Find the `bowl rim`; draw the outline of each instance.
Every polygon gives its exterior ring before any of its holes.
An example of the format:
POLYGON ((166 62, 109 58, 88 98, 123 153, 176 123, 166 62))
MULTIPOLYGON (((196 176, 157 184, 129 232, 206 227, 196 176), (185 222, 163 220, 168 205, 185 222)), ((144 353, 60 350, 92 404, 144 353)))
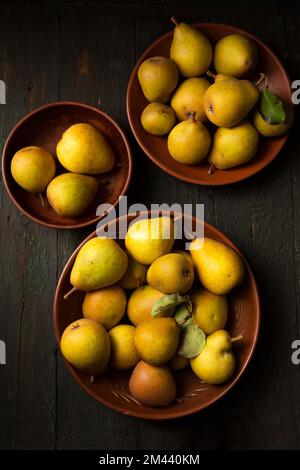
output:
MULTIPOLYGON (((9 157, 8 156, 7 148, 13 139, 16 131, 31 117, 46 109, 63 106, 70 106, 84 108, 88 110, 93 111, 101 115, 115 127, 121 136, 126 148, 126 151, 128 159, 128 171, 124 187, 120 193, 119 197, 126 194, 132 177, 133 165, 133 161, 131 149, 125 133, 115 120, 107 113, 91 105, 77 101, 56 101, 41 106, 31 111, 21 118, 12 129, 6 139, 2 152, 2 175, 5 188, 10 198, 19 211, 32 221, 49 228, 62 229, 79 229, 97 223, 101 220, 102 216, 96 216, 89 220, 79 223, 70 223, 66 225, 60 225, 56 223, 42 220, 39 217, 32 214, 21 206, 11 191, 7 173, 5 166, 9 157)), ((112 208, 118 206, 118 199, 112 204, 112 208)))
MULTIPOLYGON (((258 287, 252 270, 244 256, 232 241, 224 234, 212 225, 204 221, 204 230, 209 229, 214 235, 221 235, 225 240, 226 244, 237 252, 241 257, 243 261, 251 283, 253 286, 253 290, 255 298, 256 312, 256 316, 255 331, 250 350, 248 356, 239 372, 219 395, 208 401, 205 405, 197 406, 197 402, 189 409, 180 412, 176 411, 166 414, 153 411, 153 415, 145 415, 141 412, 131 411, 121 406, 113 404, 105 398, 99 396, 89 388, 85 382, 78 377, 77 371, 64 357, 61 352, 60 345, 61 334, 59 334, 58 321, 58 302, 60 289, 67 272, 71 268, 80 249, 88 240, 97 236, 97 231, 94 231, 83 240, 73 252, 66 263, 60 276, 56 287, 53 305, 53 327, 58 349, 72 377, 86 393, 98 402, 119 413, 137 418, 152 420, 166 420, 179 418, 194 414, 207 408, 220 399, 234 387, 244 373, 250 362, 253 357, 257 345, 261 324, 261 305, 258 287)), ((108 224, 121 219, 134 215, 130 213, 121 217, 117 217, 109 222, 108 224)), ((149 211, 142 211, 139 215, 149 214, 149 211)), ((156 211, 160 214, 164 215, 166 211, 156 211)), ((184 217, 191 217, 195 220, 194 216, 185 215, 184 217)), ((179 214, 173 211, 174 216, 179 214)))
MULTIPOLYGON (((275 159, 282 149, 289 136, 289 132, 280 137, 280 144, 274 156, 269 160, 262 159, 258 167, 253 168, 247 175, 239 176, 239 174, 233 176, 231 180, 226 182, 218 181, 210 181, 197 179, 191 176, 185 175, 176 170, 174 170, 164 163, 159 160, 147 147, 134 126, 133 111, 130 105, 133 88, 133 83, 137 78, 137 72, 140 65, 147 57, 154 47, 158 45, 173 34, 173 31, 169 31, 158 38, 150 44, 138 59, 131 73, 127 88, 126 99, 126 108, 128 121, 132 132, 140 147, 152 162, 164 171, 174 177, 183 181, 194 184, 206 186, 225 186, 239 182, 251 177, 262 170, 275 159)), ((291 81, 281 61, 269 46, 268 46, 255 35, 247 31, 230 24, 209 22, 191 24, 192 27, 201 29, 201 27, 226 28, 230 28, 231 32, 227 34, 239 33, 250 38, 261 47, 267 51, 279 68, 286 84, 291 91, 291 81)), ((225 171, 230 172, 230 169, 225 171)))

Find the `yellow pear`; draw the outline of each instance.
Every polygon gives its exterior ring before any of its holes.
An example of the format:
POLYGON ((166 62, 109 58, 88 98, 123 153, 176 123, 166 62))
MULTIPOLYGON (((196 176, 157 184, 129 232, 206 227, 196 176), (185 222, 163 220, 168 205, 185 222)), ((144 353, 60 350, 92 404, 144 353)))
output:
POLYGON ((145 284, 146 280, 147 273, 148 267, 138 262, 127 252, 128 260, 128 268, 123 277, 120 281, 121 286, 125 289, 135 289, 145 284))
POLYGON ((71 272, 70 281, 74 289, 86 291, 94 290, 115 284, 121 279, 127 270, 128 260, 126 253, 121 248, 116 241, 108 238, 95 237, 85 243, 78 253, 71 272))
POLYGON ((64 173, 54 178, 47 187, 47 197, 50 204, 58 214, 68 217, 76 217, 86 210, 94 198, 98 189, 98 182, 94 177, 72 173, 64 173))
POLYGON ((115 163, 115 158, 114 153, 110 145, 100 131, 95 127, 87 123, 79 123, 73 125, 66 130, 59 141, 56 150, 58 159, 63 167, 71 172, 87 174, 99 174, 107 172, 111 170, 115 163))
POLYGON ((231 349, 232 345, 230 336, 228 332, 224 330, 217 330, 211 335, 207 337, 205 346, 201 353, 190 361, 192 369, 197 376, 206 383, 216 385, 224 383, 233 375, 235 368, 235 358, 231 349))
POLYGON ((30 193, 35 194, 39 194, 45 191, 49 183, 54 177, 56 169, 54 157, 49 152, 40 147, 32 146, 23 148, 15 153, 11 162, 11 171, 13 179, 15 180, 17 184, 30 193))
POLYGON ((86 292, 83 302, 82 307, 83 316, 86 318, 93 319, 101 324, 108 330, 118 324, 125 314, 127 301, 126 295, 122 287, 118 285, 112 285, 114 286, 105 287, 101 289, 86 292))
POLYGON ((62 353, 66 360, 78 369, 89 374, 99 374, 105 371, 108 365, 110 357, 110 341, 107 333, 103 326, 91 319, 80 319, 75 321, 66 328, 62 336, 60 345, 62 353))
POLYGON ((171 251, 174 241, 174 221, 169 217, 158 217, 156 218, 143 219, 132 223, 130 226, 126 235, 125 244, 128 251, 133 258, 139 263, 149 265, 157 258, 171 251))
POLYGON ((172 128, 175 124, 176 118, 173 110, 168 106, 164 104, 153 102, 154 103, 149 103, 143 111, 141 117, 141 122, 144 129, 149 133, 153 135, 161 136, 169 133, 172 128))
POLYGON ((244 277, 244 265, 242 260, 238 254, 233 249, 222 243, 207 237, 203 238, 197 238, 192 241, 190 245, 190 252, 197 270, 199 278, 203 286, 214 294, 220 295, 224 295, 231 291, 236 286, 241 283, 244 277))
POLYGON ((135 327, 131 325, 124 324, 120 324, 112 328, 109 332, 108 332, 111 344, 111 366, 115 369, 121 370, 125 370, 133 368, 138 362, 140 358, 135 347, 134 342, 135 327))
POLYGON ((196 77, 185 80, 181 83, 173 95, 171 101, 171 106, 175 113, 178 120, 182 121, 186 119, 188 115, 194 112, 196 113, 195 118, 197 121, 201 121, 203 122, 207 120, 207 118, 204 110, 203 99, 206 90, 210 87, 210 83, 204 78, 200 77, 196 77))
POLYGON ((173 18, 172 20, 176 25, 170 51, 170 57, 176 64, 181 74, 185 77, 196 77, 205 73, 212 61, 213 53, 212 47, 210 42, 204 34, 189 25, 185 23, 177 23, 173 18))
POLYGON ((178 80, 178 71, 174 62, 168 58, 159 56, 155 56, 147 59, 141 64, 138 70, 138 78, 143 92, 148 101, 153 102, 164 103, 168 101, 171 94, 177 86, 178 80))
POLYGON ((146 362, 152 365, 158 366, 163 365, 172 359, 177 349, 179 338, 179 328, 174 318, 152 318, 154 319, 144 321, 137 326, 134 337, 134 343, 140 357, 146 362))
POLYGON ((211 137, 205 126, 200 122, 195 120, 195 113, 192 113, 187 120, 181 122, 175 126, 169 134, 167 143, 169 152, 174 159, 182 164, 193 165, 200 163, 208 154, 211 144, 211 137))
POLYGON ((136 326, 146 320, 152 320, 151 312, 152 308, 156 301, 165 295, 165 294, 158 290, 153 288, 148 285, 145 285, 133 291, 128 301, 127 313, 129 318, 132 323, 136 326))
POLYGON ((223 170, 229 169, 247 162, 253 158, 257 151, 259 140, 258 134, 254 127, 247 121, 242 121, 241 123, 231 128, 222 127, 217 129, 214 135, 213 142, 209 157, 209 162, 213 164, 216 168, 223 170))
POLYGON ((190 299, 193 305, 192 315, 195 323, 203 330, 206 335, 210 335, 216 331, 225 327, 227 321, 228 311, 228 303, 225 295, 217 295, 203 288, 192 291, 190 294, 190 299))
POLYGON ((232 34, 224 37, 217 42, 214 52, 214 67, 218 73, 227 74, 239 78, 246 76, 253 71, 256 66, 257 58, 257 49, 255 44, 252 39, 249 38, 240 34, 232 34))
POLYGON ((253 122, 254 126, 259 133, 261 135, 265 137, 273 137, 280 136, 287 133, 292 125, 294 120, 294 112, 292 106, 285 105, 286 119, 284 123, 278 124, 271 124, 266 121, 262 116, 258 109, 256 110, 253 117, 253 122))
POLYGON ((170 253, 156 259, 151 265, 147 273, 147 281, 150 286, 166 294, 176 294, 174 293, 184 294, 190 290, 193 284, 194 278, 194 270, 193 265, 185 255, 178 253, 170 253))

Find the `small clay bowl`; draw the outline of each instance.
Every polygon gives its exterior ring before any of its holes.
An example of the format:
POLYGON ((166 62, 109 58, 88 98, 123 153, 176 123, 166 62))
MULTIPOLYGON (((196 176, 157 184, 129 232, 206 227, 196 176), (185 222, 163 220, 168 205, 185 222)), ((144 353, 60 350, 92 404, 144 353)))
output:
MULTIPOLYGON (((79 371, 66 362, 68 369, 72 376, 86 392, 99 402, 119 412, 124 414, 146 419, 164 420, 189 415, 204 409, 219 399, 231 389, 244 372, 253 354, 258 337, 260 320, 260 305, 258 291, 253 274, 247 262, 239 251, 228 238, 211 225, 205 223, 204 229, 205 235, 222 242, 234 249, 243 259, 245 266, 245 278, 242 284, 229 294, 229 319, 226 327, 232 336, 243 335, 243 340, 234 344, 234 351, 237 363, 235 372, 232 378, 223 385, 215 386, 204 384, 195 376, 190 367, 175 374, 178 390, 177 399, 168 406, 159 408, 146 406, 138 403, 130 396, 128 385, 131 371, 117 371, 109 369, 103 374, 96 377, 92 384, 89 376, 79 371)), ((64 295, 71 289, 70 280, 70 273, 78 251, 86 241, 96 236, 96 232, 92 232, 74 252, 68 261, 60 277, 55 294, 53 319, 56 339, 59 346, 62 333, 69 324, 82 317, 82 304, 84 293, 76 291, 65 300, 64 295)), ((116 219, 118 228, 120 221, 126 218, 128 225, 136 216, 131 215, 116 219)), ((175 248, 184 248, 184 241, 177 240, 175 244, 175 248)), ((124 246, 123 239, 119 245, 124 246)), ((192 222, 195 224, 195 217, 192 222)))
POLYGON ((13 129, 8 137, 3 150, 2 169, 4 183, 8 193, 14 203, 22 213, 32 220, 48 227, 68 229, 75 229, 97 223, 102 218, 96 215, 96 208, 102 203, 117 204, 119 196, 124 195, 130 182, 132 171, 132 160, 131 151, 126 136, 116 122, 105 113, 96 108, 82 103, 72 102, 56 102, 41 107, 26 115, 13 129), (61 216, 55 212, 44 196, 45 205, 43 206, 38 196, 30 194, 18 186, 12 177, 10 167, 13 156, 19 149, 30 145, 43 147, 50 152, 56 159, 57 175, 68 171, 60 165, 56 155, 56 146, 63 132, 71 125, 82 122, 91 124, 101 131, 113 148, 117 164, 110 172, 100 175, 93 175, 99 182, 99 189, 93 201, 86 211, 76 218, 70 218, 61 216))
MULTIPOLYGON (((172 158, 168 151, 166 136, 160 137, 151 135, 144 130, 140 121, 141 113, 148 103, 144 96, 137 77, 138 68, 144 60, 153 56, 162 56, 169 57, 170 48, 173 36, 173 30, 158 39, 148 47, 137 63, 133 71, 128 85, 127 96, 127 115, 133 133, 140 146, 149 158, 163 170, 177 178, 191 183, 205 185, 224 185, 237 182, 247 178, 261 170, 273 160, 282 148, 287 139, 287 135, 275 138, 260 138, 259 148, 254 158, 246 164, 227 170, 215 170, 212 174, 208 174, 209 165, 206 159, 198 165, 193 166, 183 165, 172 158)), ((258 51, 258 62, 255 73, 250 78, 254 80, 258 78, 261 71, 267 75, 270 89, 286 102, 291 104, 291 84, 287 73, 279 60, 269 47, 253 35, 243 30, 229 25, 214 23, 200 23, 192 26, 207 36, 213 45, 220 39, 228 34, 239 33, 252 39, 256 44, 258 51)))

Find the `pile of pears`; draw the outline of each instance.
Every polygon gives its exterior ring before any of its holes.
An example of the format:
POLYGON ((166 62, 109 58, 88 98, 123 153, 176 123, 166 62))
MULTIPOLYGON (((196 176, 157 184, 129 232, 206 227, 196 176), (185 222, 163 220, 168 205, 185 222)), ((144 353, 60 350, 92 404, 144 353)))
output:
POLYGON ((111 171, 115 164, 115 158, 113 150, 101 132, 95 127, 88 123, 77 123, 68 128, 61 137, 56 147, 56 155, 59 162, 64 169, 68 171, 56 176, 56 160, 51 153, 41 147, 35 146, 30 146, 23 148, 16 152, 11 161, 11 173, 13 178, 19 186, 29 193, 39 195, 44 206, 43 194, 45 191, 49 203, 59 215, 72 218, 77 217, 85 211, 94 199, 99 187, 98 180, 93 176, 111 171))
POLYGON ((150 406, 168 406, 177 396, 177 387, 173 372, 182 370, 190 366, 199 380, 212 385, 222 384, 231 377, 235 369, 235 359, 231 345, 243 336, 232 338, 225 328, 229 316, 227 294, 242 282, 244 277, 244 265, 239 255, 227 245, 210 238, 195 238, 190 244, 188 251, 174 249, 174 222, 171 217, 161 216, 144 219, 134 220, 130 225, 126 235, 124 248, 115 240, 104 237, 95 237, 86 242, 79 250, 70 274, 71 290, 65 294, 65 302, 77 290, 85 292, 82 304, 82 317, 68 325, 61 337, 61 350, 66 360, 79 370, 92 376, 103 373, 108 367, 117 370, 131 370, 129 392, 135 401, 150 406))
POLYGON ((248 79, 256 69, 257 61, 257 48, 252 39, 240 34, 230 34, 220 39, 213 48, 211 42, 204 34, 185 23, 178 23, 172 18, 175 28, 169 57, 156 56, 146 59, 138 68, 138 79, 144 95, 150 103, 146 106, 141 115, 141 124, 148 133, 157 136, 164 136, 168 134, 167 145, 170 154, 177 162, 187 165, 195 165, 207 158, 210 165, 209 174, 215 169, 226 170, 245 163, 252 159, 257 151, 260 135, 267 137, 280 136, 288 131, 293 121, 292 110, 288 104, 283 102, 275 95, 271 94, 272 105, 275 105, 276 115, 269 107, 268 97, 262 96, 257 85, 248 79), (209 70, 213 63, 216 75, 209 70), (266 98, 266 106, 260 103, 266 98), (209 78, 215 80, 212 84, 209 78))

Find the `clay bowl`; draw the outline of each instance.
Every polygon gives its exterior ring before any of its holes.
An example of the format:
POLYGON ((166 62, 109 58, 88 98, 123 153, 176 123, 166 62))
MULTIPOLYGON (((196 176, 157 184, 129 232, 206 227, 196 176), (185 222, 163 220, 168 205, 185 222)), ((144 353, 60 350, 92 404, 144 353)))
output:
MULTIPOLYGON (((69 371, 73 377, 86 392, 101 403, 119 412, 124 414, 146 419, 164 420, 188 415, 199 411, 207 407, 219 399, 231 389, 244 372, 253 354, 259 333, 260 313, 259 297, 255 280, 252 272, 246 261, 238 250, 228 238, 211 225, 205 223, 204 229, 205 235, 220 241, 231 247, 241 255, 245 264, 246 274, 243 283, 229 295, 229 320, 227 326, 232 336, 243 334, 243 340, 235 344, 234 349, 237 361, 235 374, 226 384, 218 386, 211 386, 203 383, 195 376, 190 368, 175 374, 178 390, 177 400, 167 407, 157 408, 142 405, 133 400, 129 393, 128 386, 130 371, 123 372, 108 370, 102 375, 97 377, 94 383, 91 383, 89 376, 79 371, 66 362, 69 371)), ((78 251, 86 241, 96 236, 96 232, 92 232, 74 252, 68 261, 62 273, 57 286, 54 303, 54 328, 58 346, 64 329, 73 321, 82 317, 81 307, 84 296, 84 292, 76 292, 64 301, 63 297, 71 288, 69 280, 71 270, 78 251)), ((117 229, 120 220, 124 221, 124 217, 129 224, 136 216, 130 215, 117 219, 117 229)), ((176 248, 184 247, 184 241, 177 240, 175 244, 176 248)), ((125 245, 121 240, 120 245, 125 245)), ((195 217, 192 222, 195 224, 195 217)))
MULTIPOLYGON (((22 213, 32 220, 48 227, 68 229, 75 229, 97 223, 102 215, 96 216, 96 210, 100 203, 108 203, 116 205, 118 201, 118 197, 126 193, 131 178, 132 168, 132 158, 130 148, 125 135, 116 122, 105 113, 96 108, 78 102, 58 102, 45 105, 26 115, 12 130, 6 142, 3 150, 2 169, 4 183, 8 193, 14 203, 22 213), (46 149, 56 156, 56 145, 64 131, 70 126, 81 121, 92 124, 103 133, 112 146, 115 153, 117 164, 110 172, 102 175, 93 175, 99 180, 99 190, 92 203, 84 213, 75 218, 64 217, 57 214, 51 207, 45 198, 45 206, 43 207, 38 196, 29 194, 17 185, 11 176, 10 167, 12 158, 16 151, 26 146, 33 145, 40 146, 46 149)), ((57 174, 66 172, 56 158, 57 174)))
MULTIPOLYGON (((209 176, 208 171, 209 166, 206 160, 195 166, 189 166, 178 163, 170 155, 167 148, 167 137, 152 136, 144 130, 140 122, 141 113, 148 103, 142 92, 137 76, 139 66, 147 58, 158 55, 168 57, 173 36, 173 30, 158 39, 146 50, 137 63, 132 73, 127 90, 127 114, 132 131, 139 144, 148 157, 163 170, 177 178, 191 183, 205 185, 224 185, 240 181, 247 178, 261 170, 273 160, 279 152, 287 139, 287 135, 270 139, 261 138, 256 156, 248 163, 226 171, 217 170, 209 176)), ((202 23, 193 26, 207 36, 213 44, 226 35, 234 33, 240 33, 250 38, 256 43, 258 51, 258 63, 256 71, 251 79, 259 78, 259 72, 264 72, 267 76, 270 89, 287 102, 291 103, 291 85, 287 74, 278 58, 266 45, 253 35, 235 27, 223 24, 211 23, 202 23)))

